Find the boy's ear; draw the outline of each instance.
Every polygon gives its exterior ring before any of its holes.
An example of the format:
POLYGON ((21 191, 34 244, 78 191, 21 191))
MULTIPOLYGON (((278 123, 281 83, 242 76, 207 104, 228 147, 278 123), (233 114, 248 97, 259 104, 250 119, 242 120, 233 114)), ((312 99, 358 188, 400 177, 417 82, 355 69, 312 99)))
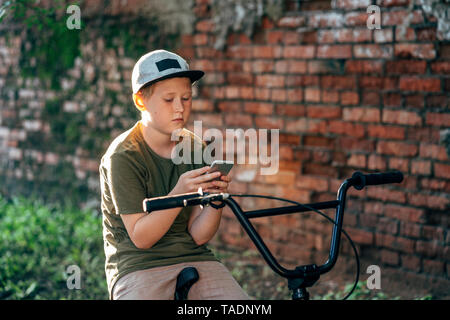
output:
POLYGON ((136 107, 139 111, 145 111, 145 107, 142 96, 138 94, 133 94, 133 100, 136 107))

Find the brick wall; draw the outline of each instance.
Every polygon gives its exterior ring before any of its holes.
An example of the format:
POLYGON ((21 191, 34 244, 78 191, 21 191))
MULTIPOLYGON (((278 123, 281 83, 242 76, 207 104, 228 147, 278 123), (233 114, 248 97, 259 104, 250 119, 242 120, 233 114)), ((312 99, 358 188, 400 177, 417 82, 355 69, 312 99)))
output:
MULTIPOLYGON (((407 15, 408 0, 378 1, 382 10, 382 30, 367 30, 365 9, 372 1, 335 1, 335 7, 328 1, 287 1, 286 15, 275 22, 265 17, 251 38, 240 32, 229 33, 224 51, 215 50, 214 24, 209 0, 196 0, 192 11, 195 20, 194 33, 180 37, 178 52, 188 59, 192 67, 204 70, 207 74, 198 85, 192 120, 202 120, 204 128, 280 128, 280 170, 277 175, 252 177, 252 171, 245 166, 235 168, 231 191, 280 196, 306 203, 334 199, 340 183, 357 170, 368 172, 396 169, 404 172, 405 180, 401 185, 377 186, 361 191, 351 190, 343 225, 358 245, 363 258, 373 264, 440 279, 449 277, 449 245, 450 161, 444 145, 440 143, 441 131, 449 127, 450 43, 437 40, 435 19, 416 8, 411 25, 402 36, 398 26, 407 15)), ((96 20, 96 14, 90 11, 81 40, 80 55, 71 69, 60 77, 61 91, 46 88, 40 79, 21 76, 23 53, 28 44, 27 33, 19 26, 1 27, 5 34, 0 35, 0 188, 1 194, 12 195, 37 193, 54 200, 74 196, 81 189, 92 207, 98 205, 98 162, 108 143, 118 134, 131 126, 137 118, 131 99, 130 75, 136 56, 130 56, 121 41, 123 33, 110 40, 105 34, 109 29, 100 27, 107 19, 96 20), (55 127, 47 116, 57 111, 61 127, 55 127), (67 128, 77 127, 81 134, 75 134, 67 128)), ((287 263, 323 263, 329 245, 331 225, 317 215, 302 214, 252 220, 275 255, 287 263)), ((216 242, 243 248, 254 248, 230 212, 226 210, 216 242)), ((247 209, 282 205, 270 201, 250 199, 240 203, 247 209)), ((121 27, 135 37, 140 28, 129 24, 131 12, 121 27)), ((113 0, 108 18, 117 21, 122 11, 113 0)), ((143 50, 152 50, 156 46, 149 40, 143 50)), ((352 255, 344 240, 342 253, 352 255)))
MULTIPOLYGON (((195 118, 203 120, 204 126, 227 128, 280 128, 280 171, 276 176, 256 178, 250 182, 235 176, 232 191, 281 196, 303 202, 334 200, 340 183, 358 169, 365 172, 400 170, 406 177, 401 185, 374 186, 362 191, 351 191, 343 226, 358 245, 363 257, 374 264, 441 278, 449 276, 449 253, 450 161, 444 145, 440 143, 440 131, 450 126, 449 97, 450 43, 437 40, 435 18, 427 15, 418 8, 414 9, 411 25, 402 36, 399 25, 407 15, 408 1, 379 1, 382 16, 382 29, 373 31, 366 28, 367 8, 373 1, 336 1, 333 9, 329 1, 290 1, 285 16, 275 22, 266 17, 251 39, 242 32, 229 33, 225 50, 219 51, 212 48, 215 40, 214 27, 209 1, 197 0, 195 9, 197 20, 194 34, 184 36, 180 52, 193 62, 191 67, 205 70, 207 75, 200 85, 195 118)), ((276 256, 288 263, 323 263, 329 246, 331 226, 318 217, 312 215, 290 216, 252 220, 276 256)), ((235 220, 231 212, 227 210, 218 239, 226 243, 247 248, 255 248, 235 220)), ((247 209, 282 204, 251 200, 240 203, 247 209)), ((343 253, 351 253, 344 243, 343 253)))

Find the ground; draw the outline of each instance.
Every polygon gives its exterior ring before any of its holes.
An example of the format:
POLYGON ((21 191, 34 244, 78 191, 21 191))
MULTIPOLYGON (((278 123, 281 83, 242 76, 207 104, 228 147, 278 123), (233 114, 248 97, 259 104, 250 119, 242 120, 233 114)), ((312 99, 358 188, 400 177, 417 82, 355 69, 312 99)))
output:
MULTIPOLYGON (((431 279, 427 277, 390 268, 383 267, 381 274, 381 290, 369 290, 365 283, 370 274, 366 273, 367 267, 371 264, 362 257, 359 284, 351 298, 358 299, 440 299, 446 300, 450 299, 450 280, 444 278, 440 279, 431 279)), ((233 250, 220 248, 213 248, 220 258, 222 262, 232 273, 235 278, 249 295, 253 299, 286 300, 291 299, 291 294, 287 287, 287 280, 273 272, 256 250, 249 250, 244 251, 237 249, 233 250)), ((309 291, 311 299, 342 299, 351 289, 355 279, 356 264, 354 258, 340 255, 335 267, 328 273, 323 275, 309 291)))

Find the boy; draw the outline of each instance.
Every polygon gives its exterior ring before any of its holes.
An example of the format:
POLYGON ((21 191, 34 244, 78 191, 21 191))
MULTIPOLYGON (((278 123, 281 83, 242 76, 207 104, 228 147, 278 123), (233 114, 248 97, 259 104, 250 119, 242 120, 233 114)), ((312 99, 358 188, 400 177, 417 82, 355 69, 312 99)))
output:
MULTIPOLYGON (((169 51, 158 50, 147 53, 138 60, 132 73, 133 102, 141 112, 142 119, 112 142, 102 159, 100 167, 104 245, 106 258, 105 267, 110 299, 173 299, 177 275, 185 266, 194 266, 198 269, 199 279, 189 291, 189 299, 249 299, 228 271, 205 245, 215 234, 219 226, 222 210, 210 207, 176 208, 157 211, 148 214, 143 212, 142 202, 145 198, 194 192, 201 188, 206 192, 226 192, 230 181, 229 176, 223 176, 217 181, 213 181, 220 173, 205 174, 209 167, 204 164, 175 164, 171 159, 172 151, 177 142, 171 139, 173 132, 184 128, 190 114, 192 103, 192 85, 204 75, 203 71, 191 70, 184 59, 169 51)), ((194 144, 200 144, 191 132, 184 129, 185 138, 191 138, 194 144)))

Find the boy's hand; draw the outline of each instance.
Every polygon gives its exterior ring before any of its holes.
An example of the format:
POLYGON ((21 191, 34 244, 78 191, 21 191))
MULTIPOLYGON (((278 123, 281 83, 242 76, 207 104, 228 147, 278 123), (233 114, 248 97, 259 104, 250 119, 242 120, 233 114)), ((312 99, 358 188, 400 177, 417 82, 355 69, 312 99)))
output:
POLYGON ((176 185, 173 189, 169 194, 179 194, 192 192, 196 192, 200 187, 205 192, 209 189, 217 187, 214 183, 213 179, 220 177, 220 172, 215 172, 207 174, 205 173, 210 169, 209 165, 201 168, 185 172, 180 176, 176 185))
POLYGON ((221 177, 220 175, 220 180, 216 180, 212 182, 213 186, 202 191, 212 193, 228 193, 228 186, 232 179, 230 178, 228 174, 227 176, 222 175, 221 177))

